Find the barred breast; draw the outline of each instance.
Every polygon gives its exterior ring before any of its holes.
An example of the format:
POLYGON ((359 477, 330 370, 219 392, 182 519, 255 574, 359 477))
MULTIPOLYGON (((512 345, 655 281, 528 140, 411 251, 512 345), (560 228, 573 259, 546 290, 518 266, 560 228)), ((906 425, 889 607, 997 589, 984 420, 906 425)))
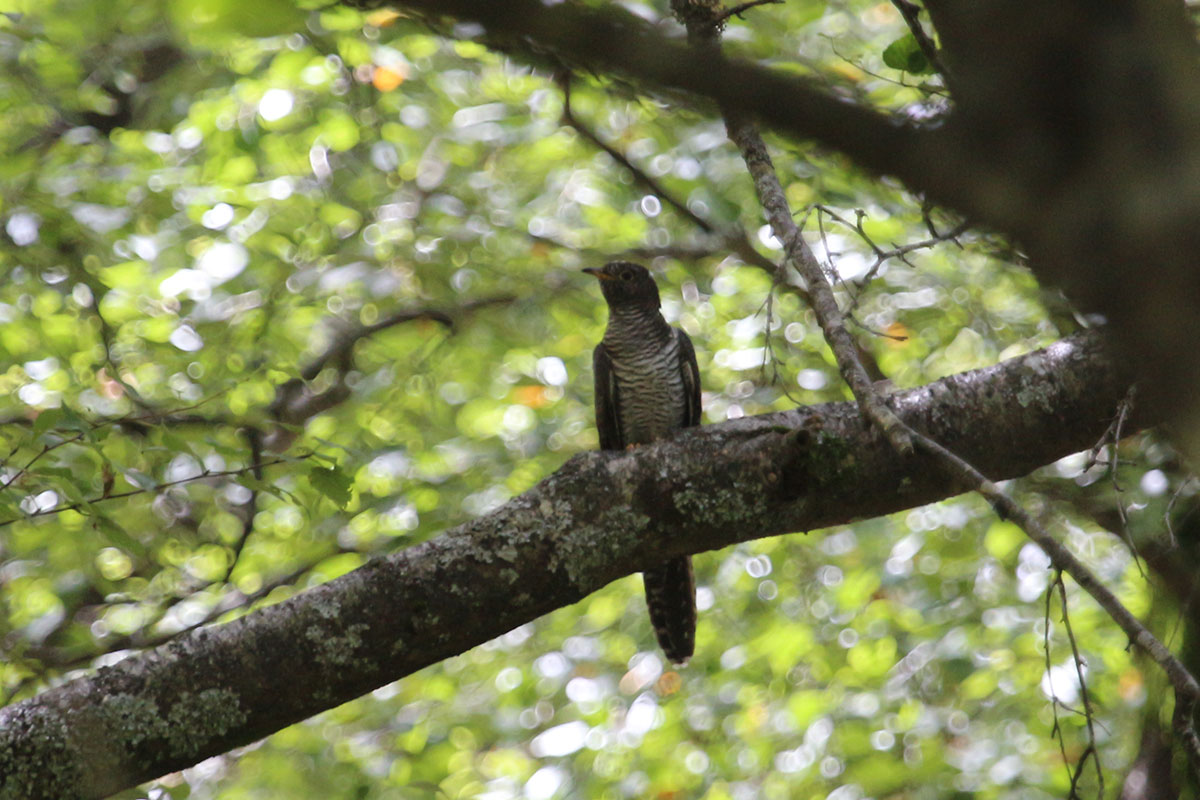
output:
POLYGON ((629 444, 646 444, 684 426, 686 416, 685 392, 680 367, 678 342, 675 333, 655 310, 654 319, 638 315, 613 315, 603 340, 611 358, 620 398, 619 418, 623 441, 629 444))

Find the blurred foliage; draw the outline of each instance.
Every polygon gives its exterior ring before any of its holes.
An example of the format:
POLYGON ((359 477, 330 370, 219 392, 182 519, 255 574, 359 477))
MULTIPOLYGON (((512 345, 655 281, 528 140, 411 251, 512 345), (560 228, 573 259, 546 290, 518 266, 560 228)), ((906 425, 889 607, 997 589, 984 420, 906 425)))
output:
MULTIPOLYGON (((0 458, 0 689, 6 702, 207 620, 226 619, 352 570, 371 556, 423 541, 528 489, 574 453, 595 447, 589 355, 605 324, 604 303, 579 268, 646 250, 663 290, 665 313, 697 342, 707 422, 848 397, 809 310, 761 269, 745 265, 563 121, 559 84, 472 41, 470 28, 436 32, 391 11, 360 12, 315 2, 25 0, 0 19, 0 458), (347 333, 407 310, 439 311, 362 336, 347 357, 320 365, 308 388, 334 398, 320 414, 289 421, 278 412, 285 385, 347 333)), ((1052 577, 1042 553, 976 498, 966 497, 851 526, 759 541, 697 558, 702 612, 696 658, 684 671, 663 671, 635 576, 496 640, 232 754, 163 779, 148 790, 178 797, 517 798, 1063 797, 1088 740, 1061 611, 1044 603, 1052 577)), ((851 222, 885 250, 931 237, 919 199, 806 142, 771 140, 783 185, 856 319, 855 334, 897 386, 913 386, 1049 344, 1076 325, 1003 243, 974 232, 886 261, 864 288, 856 285, 877 259, 851 222)), ((733 53, 820 78, 848 97, 918 119, 943 110, 942 93, 893 6, 861 0, 790 0, 731 19, 725 42, 733 53)), ((1079 454, 1012 486, 1165 638, 1177 625, 1177 607, 1110 532, 1118 503, 1137 542, 1162 541, 1164 515, 1190 509, 1194 492, 1168 448, 1146 434, 1123 442, 1117 476, 1079 454)), ((576 76, 571 97, 576 117, 698 215, 720 229, 743 226, 762 254, 780 256, 721 121, 609 91, 601 78, 576 76)), ((1170 726, 1161 677, 1128 650, 1121 632, 1068 581, 1070 623, 1083 658, 1109 797, 1137 753, 1144 724, 1170 726)), ((629 3, 638 14, 669 18, 666 0, 629 3)), ((933 209, 930 222, 944 233, 958 221, 933 209)), ((1079 789, 1096 794, 1095 770, 1087 769, 1079 789)))

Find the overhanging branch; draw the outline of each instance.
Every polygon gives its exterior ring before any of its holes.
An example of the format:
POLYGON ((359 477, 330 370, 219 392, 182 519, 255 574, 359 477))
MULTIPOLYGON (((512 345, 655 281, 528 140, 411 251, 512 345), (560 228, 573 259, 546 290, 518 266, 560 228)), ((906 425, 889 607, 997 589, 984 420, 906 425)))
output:
POLYGON ((671 37, 616 4, 595 7, 572 3, 544 3, 539 0, 394 0, 385 4, 374 0, 347 0, 349 5, 390 5, 435 20, 447 19, 482 24, 486 43, 534 63, 550 61, 583 73, 593 72, 617 76, 649 90, 687 97, 690 105, 719 106, 761 120, 772 128, 817 141, 845 153, 869 171, 896 176, 916 191, 922 191, 989 222, 987 213, 974 214, 980 197, 961 177, 979 165, 965 162, 966 151, 937 131, 922 131, 902 120, 838 97, 811 80, 725 56, 721 51, 692 48, 681 39, 671 37))
MULTIPOLYGON (((920 453, 901 459, 862 419, 855 404, 841 403, 803 408, 700 428, 629 454, 579 454, 539 485, 488 515, 285 601, 232 622, 188 633, 169 643, 0 711, 0 798, 102 797, 257 739, 471 647, 581 598, 648 563, 770 535, 807 530, 897 511, 961 492, 920 453)), ((1013 477, 1091 445, 1104 432, 1124 390, 1093 336, 1068 339, 1042 351, 895 395, 895 410, 909 424, 947 443, 996 480, 1013 477)))
POLYGON ((1106 4, 1079 2, 1048 5, 1030 0, 926 3, 954 78, 954 111, 936 127, 924 128, 843 99, 807 80, 705 48, 693 48, 613 4, 543 3, 538 0, 394 0, 389 4, 431 18, 477 23, 485 43, 529 60, 608 75, 697 107, 720 107, 755 119, 780 132, 814 140, 842 152, 868 171, 898 177, 908 189, 1020 241, 1040 279, 1064 288, 1081 308, 1102 313, 1108 321, 1115 361, 1139 382, 1143 404, 1172 425, 1175 442, 1194 456, 1200 452, 1200 360, 1193 355, 1200 328, 1192 299, 1200 295, 1200 274, 1193 265, 1200 244, 1200 114, 1200 64, 1195 29, 1182 4, 1128 3, 1117 17, 1106 4), (1131 279, 1131 264, 1147 279, 1131 279))

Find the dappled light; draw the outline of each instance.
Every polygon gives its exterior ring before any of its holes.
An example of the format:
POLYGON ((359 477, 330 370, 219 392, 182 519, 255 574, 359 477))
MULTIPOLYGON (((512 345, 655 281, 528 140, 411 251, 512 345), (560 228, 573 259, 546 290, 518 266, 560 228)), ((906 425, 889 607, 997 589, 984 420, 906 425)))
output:
MULTIPOLYGON (((766 221, 744 161, 719 115, 588 69, 505 52, 474 22, 431 24, 408 12, 279 0, 264 4, 63 0, 1 16, 0 254, 0 704, 14 704, 205 625, 244 617, 498 510, 599 444, 593 406, 593 352, 608 319, 596 282, 579 271, 619 258, 646 264, 661 290, 663 317, 695 342, 705 426, 853 397, 810 303, 813 282, 780 264, 794 252, 766 221)), ((1166 678, 1073 580, 1062 581, 1045 552, 981 496, 961 495, 932 504, 695 555, 699 620, 694 658, 677 667, 656 648, 638 577, 622 577, 571 604, 240 749, 167 774, 125 797, 172 797, 787 798, 1100 796, 1091 758, 1098 758, 1112 798, 1139 756, 1144 731, 1171 730, 1166 678)), ((868 365, 898 391, 1023 356, 1094 323, 1036 278, 1014 244, 810 141, 768 137, 781 189, 868 365)), ((1171 649, 1194 650, 1189 581, 1164 590, 1152 556, 1165 543, 1191 545, 1198 484, 1161 434, 1130 428, 1005 486, 1171 649)), ((819 79, 836 96, 923 123, 947 112, 946 87, 890 3, 793 0, 753 7, 724 23, 728 52, 819 79)), ((621 4, 677 34, 669 2, 621 4)), ((356 631, 308 644, 314 653, 349 659, 356 631)), ((820 468, 834 481, 855 481, 849 452, 820 468)), ((513 596, 542 590, 518 581, 513 596)))

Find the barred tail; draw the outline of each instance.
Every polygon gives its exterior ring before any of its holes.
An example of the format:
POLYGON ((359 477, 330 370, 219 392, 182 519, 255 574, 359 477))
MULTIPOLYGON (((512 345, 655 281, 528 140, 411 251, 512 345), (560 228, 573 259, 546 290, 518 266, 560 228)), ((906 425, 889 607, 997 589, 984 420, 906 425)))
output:
POLYGON ((674 663, 684 663, 693 655, 697 617, 695 591, 695 580, 690 557, 686 556, 670 560, 658 567, 644 572, 643 577, 649 615, 659 643, 667 658, 674 663))

